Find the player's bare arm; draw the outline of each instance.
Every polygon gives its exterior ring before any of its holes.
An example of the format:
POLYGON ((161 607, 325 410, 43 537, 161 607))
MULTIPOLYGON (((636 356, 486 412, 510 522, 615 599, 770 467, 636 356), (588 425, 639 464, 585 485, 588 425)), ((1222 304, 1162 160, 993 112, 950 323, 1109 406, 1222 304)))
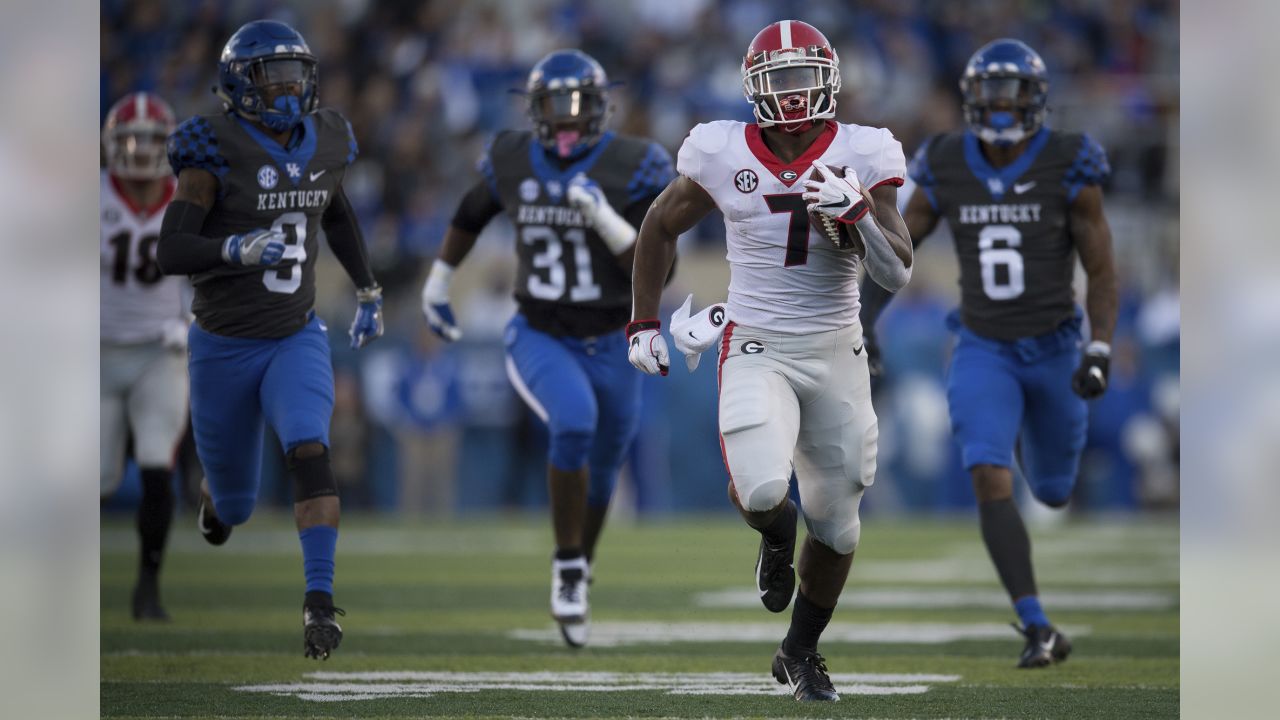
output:
POLYGON ((633 320, 657 318, 661 291, 674 257, 676 242, 680 234, 689 230, 716 207, 712 198, 700 185, 684 176, 678 176, 654 201, 644 218, 635 245, 635 260, 633 268, 633 320))
POLYGON ((914 249, 918 248, 934 230, 939 222, 940 216, 928 199, 926 193, 918 189, 909 198, 902 217, 914 249))
POLYGON ((490 220, 502 211, 502 207, 484 181, 475 184, 462 199, 445 234, 440 252, 430 269, 423 287, 421 300, 423 312, 431 330, 446 341, 454 341, 462 337, 449 302, 449 290, 453 271, 469 254, 475 245, 480 233, 490 220))
POLYGON ((1069 230, 1087 275, 1086 308, 1090 325, 1092 340, 1107 343, 1111 342, 1118 310, 1118 294, 1112 247, 1111 230, 1103 212, 1102 192, 1099 186, 1092 185, 1082 188, 1070 206, 1069 230))
POLYGON ((356 215, 343 189, 339 186, 336 194, 322 216, 322 225, 330 248, 357 288, 356 296, 358 305, 356 315, 349 333, 352 349, 358 349, 381 336, 384 330, 382 315, 382 291, 372 273, 365 243, 356 215))

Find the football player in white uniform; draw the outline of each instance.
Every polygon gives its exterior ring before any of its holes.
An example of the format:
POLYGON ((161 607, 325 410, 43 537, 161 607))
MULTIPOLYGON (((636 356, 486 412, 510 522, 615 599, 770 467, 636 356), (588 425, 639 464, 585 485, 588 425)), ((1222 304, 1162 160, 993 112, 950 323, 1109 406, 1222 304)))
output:
POLYGON ((685 307, 673 318, 677 348, 691 356, 709 347, 723 328, 719 362, 719 430, 730 481, 729 496, 748 524, 762 534, 755 574, 763 605, 775 613, 787 608, 795 586, 794 551, 798 508, 787 496, 794 468, 808 533, 798 561, 800 584, 788 634, 774 657, 772 673, 802 701, 838 699, 816 645, 843 588, 859 538, 859 505, 863 490, 875 480, 877 431, 858 311, 858 268, 892 291, 901 288, 911 276, 911 241, 897 208, 896 193, 906 174, 901 145, 888 130, 835 122, 835 97, 840 87, 838 57, 823 34, 804 22, 784 20, 767 26, 751 42, 742 66, 745 95, 754 105, 757 123, 718 121, 695 126, 678 153, 677 176, 651 206, 640 230, 635 256, 633 321, 628 328, 630 362, 648 374, 666 373, 670 358, 657 318, 661 289, 679 236, 717 207, 724 215, 731 276, 726 306, 714 305, 690 319, 685 307), (811 224, 839 229, 834 235, 811 229, 811 224))
POLYGON ((101 134, 107 167, 101 172, 100 410, 101 414, 100 489, 104 498, 116 490, 123 474, 128 437, 132 435, 133 455, 141 471, 142 497, 136 522, 141 540, 140 574, 132 596, 132 613, 136 620, 168 620, 158 594, 158 576, 174 506, 171 473, 175 451, 185 427, 188 391, 184 354, 188 322, 184 305, 184 279, 163 276, 154 258, 162 217, 176 186, 165 152, 166 137, 175 127, 174 113, 160 97, 142 92, 126 95, 110 109, 101 134))

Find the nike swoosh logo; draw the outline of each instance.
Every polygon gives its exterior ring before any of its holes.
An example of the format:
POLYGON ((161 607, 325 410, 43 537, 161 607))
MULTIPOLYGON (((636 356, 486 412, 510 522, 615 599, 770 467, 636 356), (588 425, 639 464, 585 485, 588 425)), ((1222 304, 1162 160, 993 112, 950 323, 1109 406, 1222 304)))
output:
POLYGON ((1032 189, 1036 185, 1036 181, 1030 181, 1032 182, 1015 184, 1013 188, 1015 194, 1021 194, 1032 189))
POLYGON ((1046 652, 1051 652, 1056 644, 1052 638, 1050 641, 1044 642, 1039 643, 1040 648, 1046 652))
POLYGON ((860 345, 854 348, 853 349, 855 355, 861 355, 864 348, 864 346, 860 345))
POLYGON ((696 340, 697 338, 695 334, 691 331, 688 331, 688 335, 692 338, 696 340))
POLYGON ((326 170, 321 170, 321 171, 310 173, 309 177, 311 182, 315 181, 326 172, 326 170))
POLYGON ((849 204, 849 199, 847 194, 842 194, 842 198, 838 201, 830 203, 817 205, 820 208, 834 208, 843 207, 849 204))

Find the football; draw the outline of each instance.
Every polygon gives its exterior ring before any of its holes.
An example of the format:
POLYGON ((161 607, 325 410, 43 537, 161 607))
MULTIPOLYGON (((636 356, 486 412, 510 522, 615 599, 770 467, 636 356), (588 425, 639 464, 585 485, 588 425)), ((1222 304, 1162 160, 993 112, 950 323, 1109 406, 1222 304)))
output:
MULTIPOLYGON (((838 249, 850 252, 859 258, 865 257, 866 249, 858 232, 851 226, 819 212, 809 212, 809 218, 812 229, 838 249)), ((845 170, 844 166, 829 166, 829 169, 843 176, 845 170)), ((821 176, 816 169, 810 174, 810 179, 821 180, 821 176)))

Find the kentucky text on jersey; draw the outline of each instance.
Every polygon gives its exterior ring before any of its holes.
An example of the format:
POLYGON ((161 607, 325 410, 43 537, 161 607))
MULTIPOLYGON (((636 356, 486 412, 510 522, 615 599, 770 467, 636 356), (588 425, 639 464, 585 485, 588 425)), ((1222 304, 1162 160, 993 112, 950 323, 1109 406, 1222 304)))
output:
POLYGON ((259 193, 257 210, 283 210, 305 208, 322 208, 327 207, 329 200, 329 190, 296 190, 294 191, 259 193))
POLYGON ((531 224, 582 227, 586 226, 582 213, 572 207, 539 205, 522 205, 518 207, 517 222, 521 224, 531 224))
POLYGON ((1026 204, 1002 204, 960 205, 960 211, 959 222, 963 224, 1017 223, 1039 222, 1041 218, 1041 203, 1028 203, 1026 204))

